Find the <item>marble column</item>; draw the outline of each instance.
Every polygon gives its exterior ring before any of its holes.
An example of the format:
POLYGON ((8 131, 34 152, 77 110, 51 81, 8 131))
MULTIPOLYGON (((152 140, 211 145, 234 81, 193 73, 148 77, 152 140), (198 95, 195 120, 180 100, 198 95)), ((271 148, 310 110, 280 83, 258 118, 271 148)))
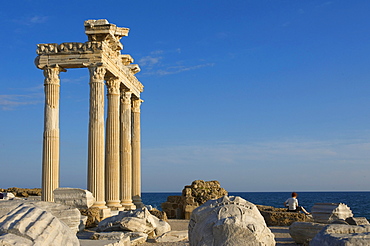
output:
POLYGON ((105 165, 105 183, 106 205, 110 208, 114 209, 122 207, 120 204, 120 153, 119 145, 120 143, 120 123, 119 119, 120 109, 119 110, 120 102, 120 82, 117 78, 111 77, 106 82, 107 88, 108 94, 107 92, 108 105, 107 109, 106 136, 106 147, 105 154, 106 152, 105 165))
POLYGON ((106 208, 105 203, 104 176, 104 104, 104 78, 106 71, 104 67, 96 65, 89 65, 90 79, 90 100, 89 123, 88 146, 88 190, 92 192, 96 200, 93 207, 106 208))
POLYGON ((45 66, 43 74, 45 78, 44 83, 45 100, 44 117, 43 149, 42 168, 42 201, 54 202, 53 190, 59 187, 59 115, 60 84, 59 75, 61 71, 67 71, 56 65, 54 66, 45 66))
POLYGON ((140 122, 140 107, 143 100, 139 99, 134 99, 132 102, 132 198, 135 205, 139 208, 144 206, 141 199, 141 157, 140 122))
POLYGON ((132 210, 136 208, 132 201, 132 163, 131 132, 131 97, 132 93, 122 88, 121 95, 121 101, 120 114, 121 112, 120 121, 121 136, 120 149, 120 183, 121 195, 120 193, 121 201, 121 205, 127 210, 132 210))

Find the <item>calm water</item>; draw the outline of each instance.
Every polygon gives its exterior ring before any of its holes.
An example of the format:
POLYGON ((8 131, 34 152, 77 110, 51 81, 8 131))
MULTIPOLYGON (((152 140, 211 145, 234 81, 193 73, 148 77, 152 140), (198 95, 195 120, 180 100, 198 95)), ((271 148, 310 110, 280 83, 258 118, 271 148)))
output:
MULTIPOLYGON (((310 211, 312 206, 316 203, 330 202, 333 203, 343 203, 350 207, 355 217, 366 217, 370 222, 370 192, 299 192, 298 195, 299 204, 307 209, 306 210, 310 211)), ((290 197, 291 192, 229 192, 229 196, 239 196, 255 204, 272 206, 277 207, 282 207, 285 200, 290 197)), ((142 199, 144 204, 149 205, 161 210, 161 203, 165 202, 168 196, 181 195, 181 193, 142 193, 142 199)))

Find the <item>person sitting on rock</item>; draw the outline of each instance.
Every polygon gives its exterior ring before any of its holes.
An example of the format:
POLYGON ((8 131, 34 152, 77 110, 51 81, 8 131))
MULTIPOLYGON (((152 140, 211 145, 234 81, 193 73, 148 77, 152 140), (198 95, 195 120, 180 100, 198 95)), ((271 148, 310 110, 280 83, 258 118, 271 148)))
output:
POLYGON ((298 205, 298 201, 297 197, 299 195, 295 192, 292 192, 292 197, 287 199, 284 203, 284 206, 287 207, 288 207, 288 212, 299 212, 301 211, 307 215, 311 214, 307 212, 304 208, 304 207, 298 205))

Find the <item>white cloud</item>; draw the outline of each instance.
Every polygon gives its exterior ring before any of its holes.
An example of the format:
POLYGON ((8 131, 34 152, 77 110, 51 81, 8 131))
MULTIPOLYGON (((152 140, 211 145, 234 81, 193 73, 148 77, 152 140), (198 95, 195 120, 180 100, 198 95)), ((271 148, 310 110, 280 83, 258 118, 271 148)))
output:
POLYGON ((139 59, 139 65, 143 66, 147 66, 151 67, 159 63, 162 58, 162 57, 146 56, 139 59))
POLYGON ((0 95, 0 108, 3 110, 13 110, 20 106, 38 104, 43 102, 42 98, 40 94, 32 94, 28 95, 0 95))

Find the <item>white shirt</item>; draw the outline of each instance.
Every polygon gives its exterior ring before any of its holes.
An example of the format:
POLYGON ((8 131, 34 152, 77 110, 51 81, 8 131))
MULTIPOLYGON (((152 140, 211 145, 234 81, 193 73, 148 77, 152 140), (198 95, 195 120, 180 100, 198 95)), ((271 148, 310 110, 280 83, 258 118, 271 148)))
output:
POLYGON ((296 198, 290 197, 292 198, 288 198, 285 203, 288 204, 289 208, 289 210, 296 210, 296 209, 298 206, 298 200, 296 198))

